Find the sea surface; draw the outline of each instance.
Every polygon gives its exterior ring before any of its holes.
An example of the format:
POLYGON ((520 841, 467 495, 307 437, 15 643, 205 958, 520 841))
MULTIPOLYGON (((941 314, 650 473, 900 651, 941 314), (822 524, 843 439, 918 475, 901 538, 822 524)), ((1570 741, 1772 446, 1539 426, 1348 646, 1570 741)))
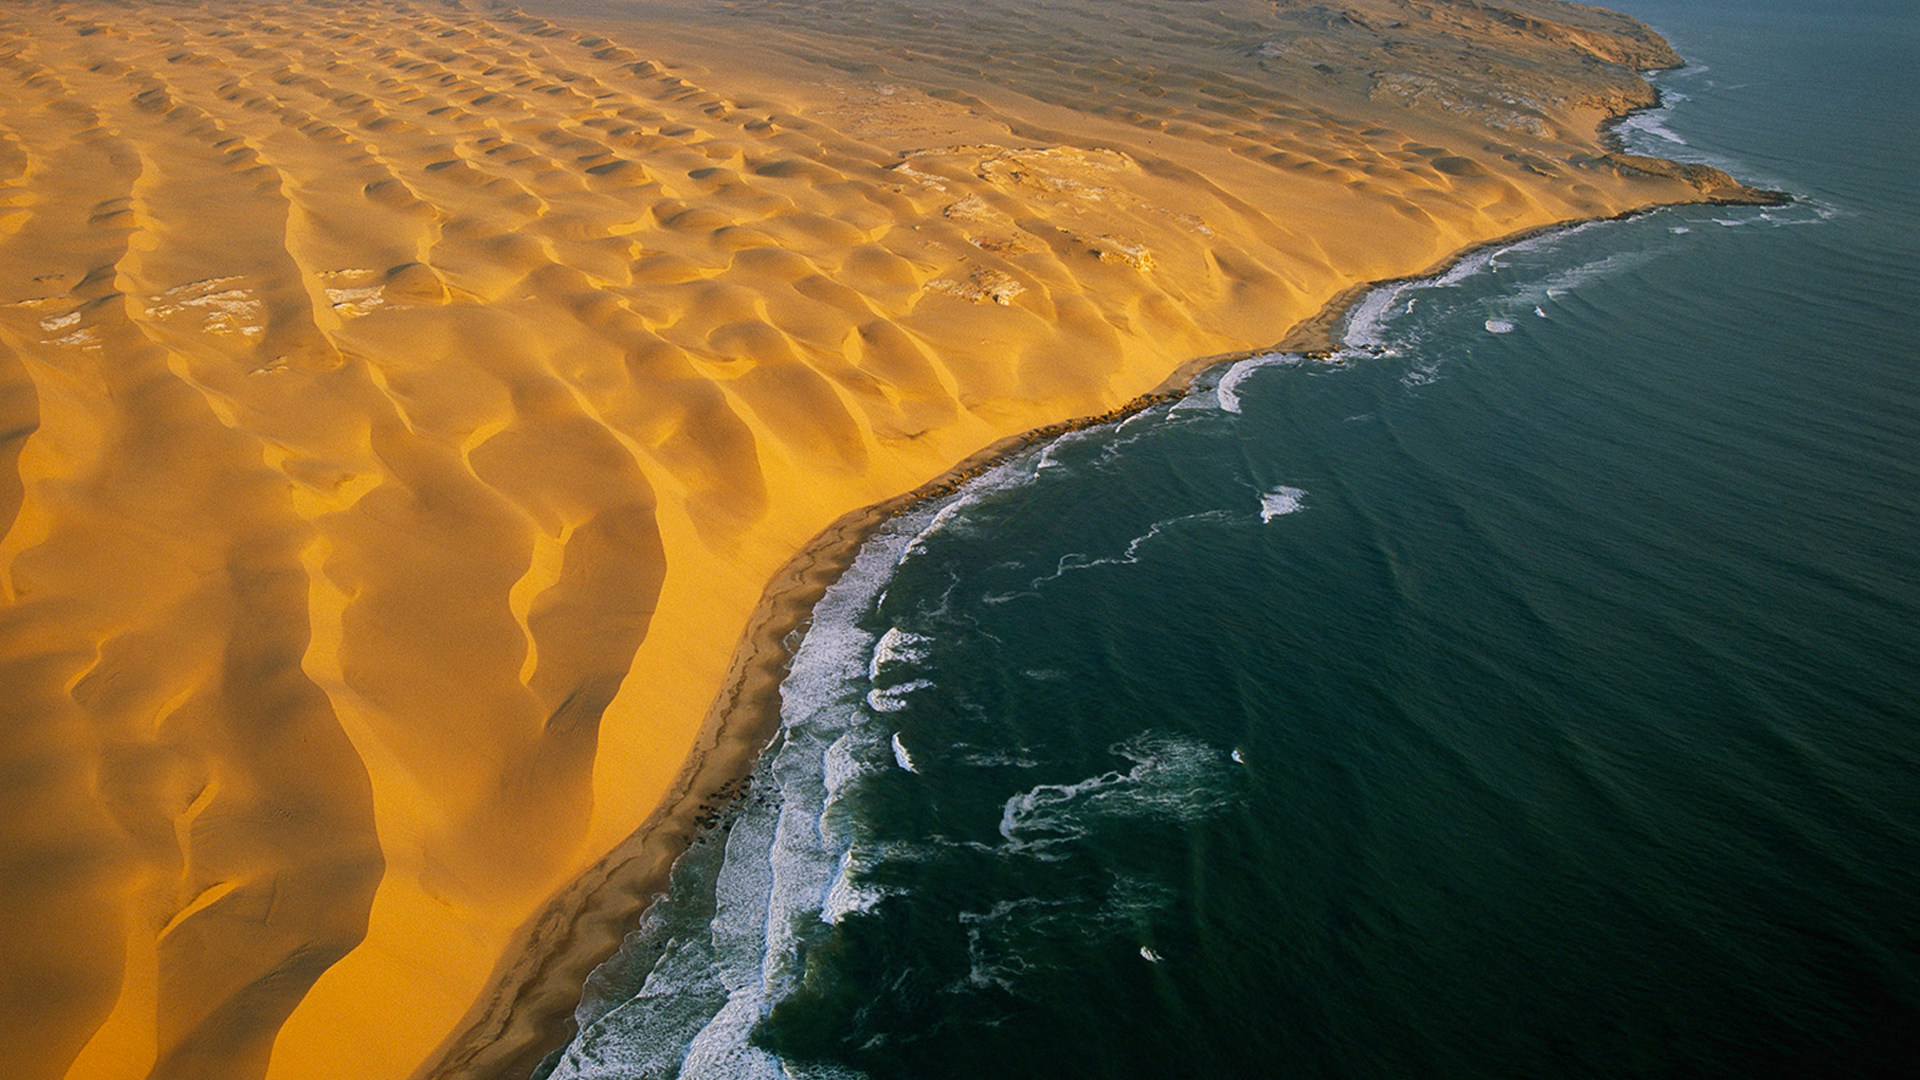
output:
POLYGON ((1624 126, 1634 149, 1714 165, 1797 198, 1780 209, 1693 207, 1578 228, 1472 257, 1439 279, 1378 292, 1360 307, 1333 362, 1271 355, 1215 372, 1186 400, 1041 447, 883 529, 818 609, 783 689, 784 727, 743 804, 680 862, 673 887, 588 987, 579 1039, 542 1068, 564 1078, 1781 1077, 1920 1075, 1920 179, 1920 20, 1911 4, 1634 0, 1626 7, 1667 34, 1692 66, 1656 77, 1666 104, 1624 126))

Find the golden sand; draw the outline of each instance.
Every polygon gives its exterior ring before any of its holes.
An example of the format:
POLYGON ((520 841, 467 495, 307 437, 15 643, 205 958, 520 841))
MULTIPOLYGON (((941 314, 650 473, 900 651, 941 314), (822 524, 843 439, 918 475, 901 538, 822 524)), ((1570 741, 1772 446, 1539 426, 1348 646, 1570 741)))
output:
POLYGON ((19 0, 0 10, 0 1053, 12 1078, 521 1076, 563 1026, 583 975, 751 754, 785 636, 879 504, 1009 435, 1128 402, 1193 358, 1272 343, 1355 283, 1413 273, 1475 243, 1554 223, 1739 192, 1722 176, 1606 156, 1595 124, 1653 97, 1632 69, 1674 62, 1665 45, 1628 20, 1543 0, 1357 0, 1344 9, 1262 0, 621 3, 19 0))

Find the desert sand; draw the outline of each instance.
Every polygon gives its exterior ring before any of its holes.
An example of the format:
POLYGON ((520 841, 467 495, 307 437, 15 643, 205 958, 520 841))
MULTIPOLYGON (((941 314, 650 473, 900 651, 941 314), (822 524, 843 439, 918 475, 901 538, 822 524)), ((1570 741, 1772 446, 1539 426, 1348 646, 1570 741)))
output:
POLYGON ((1274 344, 1357 283, 1416 273, 1493 237, 1665 203, 1751 196, 1720 174, 1610 155, 1597 126, 1655 97, 1635 71, 1677 62, 1665 44, 1630 20, 1545 0, 1358 0, 1341 8, 1259 0, 961 0, 784 2, 20 0, 0 10, 0 1061, 19 1079, 513 1076, 564 1034, 570 994, 759 747, 785 640, 853 541, 899 499, 1020 432, 1123 407, 1198 358, 1274 344))

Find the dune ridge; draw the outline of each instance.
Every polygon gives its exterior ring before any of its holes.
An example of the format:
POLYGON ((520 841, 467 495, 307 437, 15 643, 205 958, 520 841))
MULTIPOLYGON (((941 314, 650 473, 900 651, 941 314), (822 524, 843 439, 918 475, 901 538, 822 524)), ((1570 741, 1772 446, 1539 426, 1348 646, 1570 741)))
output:
POLYGON ((1594 126, 1653 98, 1634 71, 1676 59, 1630 19, 1543 0, 1367 0, 1338 9, 1282 3, 658 3, 546 0, 540 4, 27 0, 0 11, 0 956, 0 1051, 21 1078, 508 1075, 568 1011, 565 983, 536 975, 592 962, 621 904, 641 903, 701 806, 723 797, 753 739, 716 697, 777 678, 778 640, 862 522, 999 439, 1124 406, 1189 361, 1271 343, 1354 283, 1408 274, 1489 237, 1658 204, 1751 195, 1722 177, 1610 157, 1594 126), (594 923, 553 922, 571 900, 619 897, 594 923), (799 586, 763 591, 784 565, 799 586))

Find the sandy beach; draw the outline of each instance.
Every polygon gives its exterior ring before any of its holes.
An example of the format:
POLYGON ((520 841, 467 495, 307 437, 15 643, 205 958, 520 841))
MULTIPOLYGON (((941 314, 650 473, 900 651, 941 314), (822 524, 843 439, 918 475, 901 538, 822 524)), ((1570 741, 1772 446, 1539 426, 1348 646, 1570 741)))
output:
POLYGON ((13 1076, 39 1078, 520 1076, 563 1035, 578 987, 761 748, 789 637, 853 546, 886 513, 1041 431, 1177 390, 1199 359, 1313 342, 1362 283, 1416 274, 1492 238, 1669 203, 1758 197, 1717 173, 1613 154, 1599 126, 1655 97, 1637 72, 1678 62, 1666 44, 1631 20, 1544 0, 1354 3, 1343 9, 1266 2, 766 3, 545 0, 524 3, 21 2, 0 11, 0 965, 0 1041, 13 1076))

